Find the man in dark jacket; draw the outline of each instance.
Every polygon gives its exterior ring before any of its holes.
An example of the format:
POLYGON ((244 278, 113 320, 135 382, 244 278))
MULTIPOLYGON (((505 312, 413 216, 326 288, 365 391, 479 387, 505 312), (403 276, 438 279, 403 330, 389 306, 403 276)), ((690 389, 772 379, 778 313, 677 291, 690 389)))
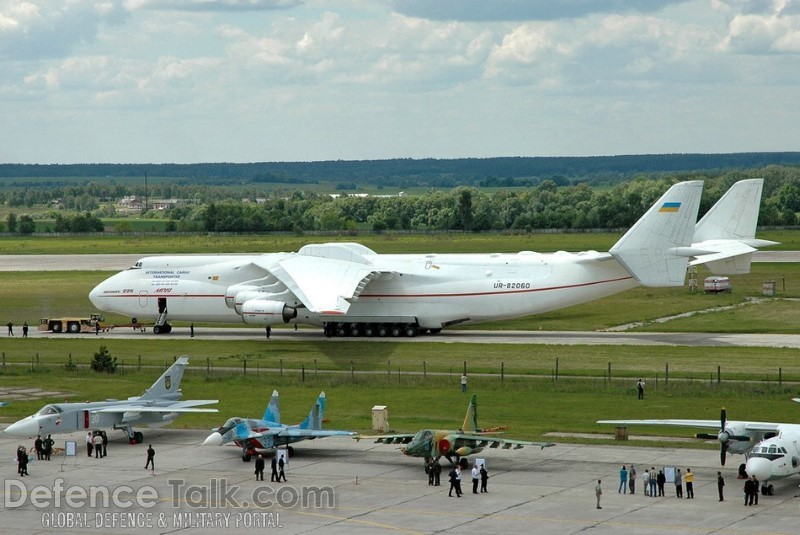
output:
POLYGON ((265 461, 263 455, 259 454, 255 462, 255 475, 257 482, 259 479, 263 482, 264 477, 265 461))

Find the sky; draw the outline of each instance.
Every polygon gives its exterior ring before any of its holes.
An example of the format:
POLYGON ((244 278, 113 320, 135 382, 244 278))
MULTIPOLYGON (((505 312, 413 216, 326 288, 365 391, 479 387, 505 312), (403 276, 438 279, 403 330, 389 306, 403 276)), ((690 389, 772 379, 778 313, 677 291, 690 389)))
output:
POLYGON ((519 156, 583 156, 637 154, 800 151, 800 0, 55 0, 0 0, 0 163, 175 163, 296 161, 519 156))

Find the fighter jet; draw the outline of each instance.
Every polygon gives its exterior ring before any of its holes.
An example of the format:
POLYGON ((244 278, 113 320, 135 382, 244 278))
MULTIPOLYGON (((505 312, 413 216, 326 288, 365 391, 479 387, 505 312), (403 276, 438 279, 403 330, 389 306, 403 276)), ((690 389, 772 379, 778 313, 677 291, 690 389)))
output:
POLYGON ((367 439, 375 439, 375 443, 392 444, 406 444, 399 449, 407 456, 424 458, 426 466, 431 459, 437 462, 443 456, 453 464, 459 464, 460 458, 473 454, 479 453, 486 448, 519 449, 525 446, 537 446, 542 449, 556 445, 548 442, 536 442, 504 438, 498 435, 506 429, 502 427, 480 429, 477 424, 477 395, 473 393, 461 429, 457 430, 445 430, 423 429, 414 434, 397 434, 372 436, 360 435, 356 436, 356 440, 367 439))
POLYGON ((192 400, 180 401, 181 395, 180 383, 188 362, 188 356, 181 356, 159 378, 155 383, 140 396, 131 397, 126 400, 109 400, 97 402, 48 404, 34 414, 16 422, 7 427, 4 432, 11 435, 23 437, 32 437, 40 435, 69 433, 81 430, 95 430, 111 428, 123 430, 132 444, 143 442, 143 433, 133 430, 134 425, 160 426, 169 423, 183 413, 203 413, 218 412, 217 409, 194 407, 218 403, 218 400, 192 400))
POLYGON ((90 292, 90 300, 99 310, 155 320, 154 334, 170 332, 169 320, 242 323, 267 326, 289 323, 321 326, 326 336, 412 336, 458 325, 538 314, 596 300, 642 285, 653 287, 682 286, 690 258, 709 265, 716 274, 749 271, 750 254, 758 247, 774 243, 754 238, 763 181, 757 178, 735 185, 700 223, 696 223, 703 182, 693 181, 674 184, 608 252, 555 253, 543 254, 527 251, 510 254, 380 254, 358 243, 326 243, 305 245, 298 252, 255 255, 158 256, 142 258, 130 268, 103 281, 90 292), (693 244, 695 232, 701 236, 703 243, 693 244))
POLYGON ((335 430, 322 430, 322 424, 325 410, 326 398, 325 391, 321 393, 304 421, 295 425, 286 425, 281 422, 278 390, 274 390, 270 401, 261 420, 236 417, 228 419, 225 424, 214 430, 204 441, 202 445, 221 445, 233 442, 242 449, 242 462, 249 462, 253 454, 271 452, 282 446, 287 446, 289 457, 295 453, 289 444, 300 441, 333 436, 353 436, 355 432, 335 430))

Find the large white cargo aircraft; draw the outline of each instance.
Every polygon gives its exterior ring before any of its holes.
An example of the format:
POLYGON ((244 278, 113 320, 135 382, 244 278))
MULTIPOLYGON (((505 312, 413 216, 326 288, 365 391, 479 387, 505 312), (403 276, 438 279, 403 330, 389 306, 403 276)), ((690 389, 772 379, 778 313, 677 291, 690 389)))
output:
POLYGON ((154 333, 170 332, 170 320, 276 325, 290 322, 322 326, 327 336, 413 336, 423 332, 436 333, 449 326, 537 314, 599 299, 639 286, 663 287, 683 285, 689 259, 708 264, 718 274, 747 272, 754 248, 774 243, 754 239, 763 181, 755 179, 736 183, 696 226, 702 181, 675 183, 607 253, 595 252, 541 254, 529 251, 510 254, 379 254, 358 243, 327 243, 306 245, 297 252, 254 255, 200 256, 158 256, 142 258, 128 269, 105 280, 90 292, 90 300, 99 310, 155 320, 154 333), (702 237, 701 243, 693 245, 695 233, 702 237))

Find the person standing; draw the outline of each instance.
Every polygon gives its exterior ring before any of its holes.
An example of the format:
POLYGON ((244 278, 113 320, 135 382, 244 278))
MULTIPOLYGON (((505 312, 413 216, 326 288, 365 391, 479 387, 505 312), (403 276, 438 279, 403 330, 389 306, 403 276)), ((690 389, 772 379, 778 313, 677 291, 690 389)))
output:
POLYGON ((632 464, 630 469, 629 472, 629 485, 630 493, 633 494, 635 493, 635 485, 637 474, 636 470, 634 465, 632 464))
POLYGON ((37 435, 37 438, 34 443, 35 453, 36 451, 37 460, 43 460, 43 442, 41 438, 41 435, 37 435))
POLYGON ((26 321, 24 323, 22 328, 23 338, 27 338, 28 336, 29 327, 26 321))
POLYGON ((282 478, 285 483, 287 481, 285 473, 285 461, 283 456, 281 456, 278 461, 278 476, 277 481, 280 482, 282 478))
POLYGON ((651 467, 649 474, 650 497, 656 497, 657 487, 657 474, 655 468, 651 467))
POLYGON ((434 484, 434 477, 433 462, 433 458, 429 459, 425 467, 425 471, 428 476, 428 482, 429 486, 433 486, 434 484))
POLYGON ((478 486, 480 479, 480 472, 478 468, 477 464, 474 464, 471 471, 472 485, 472 490, 473 494, 478 494, 478 486))
POLYGON ((679 499, 683 497, 683 489, 682 485, 683 481, 683 477, 679 468, 676 471, 675 477, 676 495, 679 499))
POLYGON ((752 477, 753 482, 752 495, 754 501, 754 505, 758 505, 759 500, 760 488, 760 482, 754 474, 752 477))
POLYGON ((647 470, 646 468, 645 470, 642 477, 643 481, 643 491, 645 496, 649 496, 649 481, 650 477, 648 468, 647 470))
POLYGON ((662 470, 659 470, 657 477, 657 481, 658 497, 664 497, 665 493, 664 492, 664 488, 666 481, 666 477, 662 470))
POLYGON ((434 482, 434 486, 440 486, 440 478, 442 469, 441 465, 438 461, 434 461, 433 464, 434 482))
POLYGON ((272 482, 276 482, 278 478, 277 463, 277 452, 276 452, 271 461, 271 480, 272 482))
POLYGON ((628 486, 628 471, 625 465, 623 465, 619 473, 619 477, 620 481, 618 491, 618 493, 622 493, 627 494, 628 486))
POLYGON ((13 331, 13 323, 9 321, 7 324, 7 336, 14 336, 13 331))
POLYGON ((694 476, 692 473, 690 468, 686 468, 686 473, 684 479, 686 486, 686 499, 694 499, 693 486, 694 476))
POLYGON ((55 441, 52 439, 50 434, 48 434, 46 439, 44 439, 43 443, 44 453, 43 451, 44 460, 50 461, 50 459, 55 441))
POLYGON ((751 478, 746 478, 744 486, 744 506, 752 505, 753 501, 753 482, 751 478))
POLYGON ((108 440, 107 433, 104 431, 101 432, 102 453, 102 457, 105 457, 107 454, 107 448, 108 440))
POLYGON ((720 471, 718 471, 717 474, 717 483, 719 499, 720 502, 724 501, 723 492, 723 488, 725 484, 724 479, 720 471))
POLYGON ((259 454, 255 462, 255 477, 258 482, 259 478, 262 482, 264 478, 265 461, 264 460, 263 454, 259 454))
POLYGON ((461 391, 462 392, 467 392, 467 377, 466 373, 463 373, 460 379, 461 391))
POLYGON ((601 504, 600 506, 601 498, 602 494, 601 481, 599 478, 595 487, 596 503, 596 508, 598 509, 602 509, 601 504))
POLYGON ((456 466, 455 471, 456 475, 455 476, 455 483, 457 495, 460 498, 463 493, 461 483, 462 480, 461 475, 461 470, 460 466, 456 466))
POLYGON ((102 440, 101 435, 97 434, 93 436, 92 441, 95 453, 95 458, 101 458, 102 450, 102 440))
POLYGON ((22 445, 19 445, 17 451, 18 471, 18 475, 22 477, 22 476, 26 475, 27 469, 27 453, 25 449, 22 445))
POLYGON ((641 377, 638 381, 637 385, 638 397, 639 401, 644 399, 644 393, 645 383, 641 377))
POLYGON ((190 325, 190 337, 194 338, 194 325, 192 322, 190 325))
POLYGON ((483 493, 488 493, 487 487, 488 479, 488 473, 485 468, 485 464, 482 464, 480 470, 481 483, 481 487, 480 492, 483 493))
POLYGON ((450 486, 448 493, 448 496, 451 497, 454 490, 456 491, 456 497, 461 497, 456 486, 456 468, 454 468, 448 474, 449 478, 450 486))
POLYGON ((152 446, 153 445, 149 445, 147 451, 147 458, 145 468, 146 469, 147 469, 149 465, 154 472, 154 461, 155 451, 152 446))
POLYGON ((93 443, 91 431, 87 432, 86 441, 87 449, 87 453, 88 457, 91 457, 93 452, 93 443))

